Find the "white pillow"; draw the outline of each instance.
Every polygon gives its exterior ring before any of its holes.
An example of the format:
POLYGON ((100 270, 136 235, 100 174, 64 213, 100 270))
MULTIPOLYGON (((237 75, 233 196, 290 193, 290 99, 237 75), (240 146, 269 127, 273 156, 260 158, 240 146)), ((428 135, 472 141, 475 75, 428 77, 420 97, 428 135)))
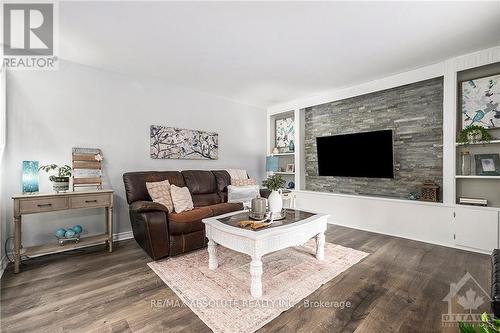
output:
POLYGON ((248 204, 251 200, 255 198, 260 197, 259 185, 252 185, 240 186, 228 185, 228 203, 243 203, 248 204))
POLYGON ((184 211, 192 210, 194 207, 191 195, 187 187, 178 187, 172 184, 170 188, 171 192, 171 196, 175 212, 180 213, 184 211))
POLYGON ((146 186, 149 194, 153 201, 162 204, 168 208, 169 212, 173 212, 174 210, 173 204, 170 191, 171 186, 168 180, 157 182, 146 182, 146 186))

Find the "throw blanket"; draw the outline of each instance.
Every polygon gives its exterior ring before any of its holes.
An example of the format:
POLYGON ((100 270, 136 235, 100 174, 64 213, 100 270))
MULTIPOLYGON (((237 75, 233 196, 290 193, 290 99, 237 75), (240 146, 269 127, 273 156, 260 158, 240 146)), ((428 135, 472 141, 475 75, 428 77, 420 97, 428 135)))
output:
POLYGON ((228 172, 232 180, 233 179, 247 179, 248 177, 246 170, 242 169, 227 169, 226 171, 228 172))

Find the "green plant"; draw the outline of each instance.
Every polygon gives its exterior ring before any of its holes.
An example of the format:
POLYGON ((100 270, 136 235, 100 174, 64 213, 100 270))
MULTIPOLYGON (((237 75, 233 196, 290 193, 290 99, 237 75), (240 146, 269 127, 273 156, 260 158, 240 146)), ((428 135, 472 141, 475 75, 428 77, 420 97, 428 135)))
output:
POLYGON ((59 166, 55 164, 51 164, 47 165, 44 165, 39 168, 39 170, 42 170, 48 173, 52 171, 52 170, 56 171, 57 175, 58 176, 52 175, 49 178, 49 180, 54 181, 56 180, 56 177, 70 177, 72 174, 72 169, 71 167, 67 165, 59 166))
POLYGON ((500 333, 500 320, 498 319, 491 318, 487 313, 483 313, 481 316, 482 323, 478 325, 473 325, 469 323, 459 322, 459 329, 461 333, 500 333))
POLYGON ((461 130, 458 137, 458 143, 467 144, 472 143, 476 143, 480 141, 488 142, 492 140, 493 138, 486 128, 477 125, 473 125, 468 127, 461 130))
POLYGON ((279 189, 284 187, 286 183, 284 179, 279 175, 278 174, 274 174, 263 181, 262 185, 272 191, 275 191, 279 189))

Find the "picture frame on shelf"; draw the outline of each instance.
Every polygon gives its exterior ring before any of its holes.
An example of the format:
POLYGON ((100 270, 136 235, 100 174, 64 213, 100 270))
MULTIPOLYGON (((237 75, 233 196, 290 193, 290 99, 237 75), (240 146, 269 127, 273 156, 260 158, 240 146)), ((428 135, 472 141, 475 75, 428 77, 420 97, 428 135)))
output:
POLYGON ((495 74, 464 81, 461 82, 461 103, 462 129, 475 125, 490 129, 496 128, 500 128, 500 73, 495 74))
POLYGON ((287 164, 286 167, 286 172, 291 172, 291 173, 295 172, 295 165, 293 164, 287 164))
POLYGON ((476 175, 483 176, 500 176, 500 154, 474 154, 476 170, 476 175))

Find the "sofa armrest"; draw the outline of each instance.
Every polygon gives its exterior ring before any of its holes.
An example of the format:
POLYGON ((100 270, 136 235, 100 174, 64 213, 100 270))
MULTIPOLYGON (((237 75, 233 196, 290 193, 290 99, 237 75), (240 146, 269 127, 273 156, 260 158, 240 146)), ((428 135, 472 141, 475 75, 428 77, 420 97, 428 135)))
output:
POLYGON ((131 212, 138 213, 147 212, 162 211, 166 213, 168 216, 169 211, 167 207, 159 203, 150 201, 135 201, 129 205, 129 209, 131 212))
POLYGON ((132 210, 133 202, 130 206, 129 214, 134 237, 139 245, 147 252, 152 259, 157 260, 169 255, 170 244, 170 240, 168 222, 168 209, 162 205, 154 203, 154 205, 141 205, 137 203, 133 208, 137 208, 132 210))

